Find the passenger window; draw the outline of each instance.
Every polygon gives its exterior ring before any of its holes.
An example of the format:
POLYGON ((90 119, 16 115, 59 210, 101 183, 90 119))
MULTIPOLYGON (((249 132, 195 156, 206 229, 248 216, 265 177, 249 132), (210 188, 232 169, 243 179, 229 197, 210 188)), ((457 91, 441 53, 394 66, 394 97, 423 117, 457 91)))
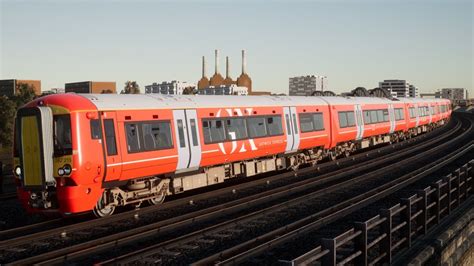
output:
POLYGON ((184 131, 183 122, 181 119, 178 119, 177 122, 178 130, 178 134, 180 145, 181 149, 182 148, 186 147, 184 131))
POLYGON ((117 155, 116 140, 115 138, 114 121, 113 119, 104 119, 104 125, 106 140, 107 153, 109 156, 112 155, 117 155))
POLYGON ((389 114, 387 109, 384 109, 383 111, 384 121, 387 122, 389 121, 389 114))
POLYGON ((378 122, 382 122, 384 121, 384 117, 383 112, 382 110, 377 110, 377 120, 378 122))
POLYGON ((348 127, 347 116, 345 112, 339 112, 338 114, 339 118, 339 122, 340 128, 348 127))
POLYGON ((100 126, 99 119, 92 119, 91 121, 90 119, 91 137, 93 139, 101 139, 101 130, 100 126))
POLYGON ((255 138, 262 137, 267 135, 265 123, 265 118, 263 117, 254 117, 250 118, 247 118, 247 122, 249 133, 249 137, 251 138, 255 138))
POLYGON ((230 140, 238 140, 247 138, 247 129, 246 125, 245 120, 244 118, 230 118, 226 120, 227 139, 230 140))
POLYGON ((363 112, 364 116, 364 122, 365 124, 369 124, 371 123, 370 112, 371 111, 365 111, 363 112))
POLYGON ((376 123, 378 122, 377 115, 377 111, 375 110, 371 110, 370 113, 370 117, 371 123, 376 123))
POLYGON ((203 120, 203 131, 204 139, 206 144, 211 143, 221 142, 225 140, 226 139, 225 134, 225 129, 222 120, 203 120))
POLYGON ((197 131, 196 120, 194 119, 190 119, 191 133, 193 141, 193 146, 197 146, 199 145, 197 135, 197 131))
POLYGON ((279 135, 283 134, 282 121, 281 116, 270 116, 272 117, 267 117, 267 121, 268 135, 273 136, 279 135))
POLYGON ((311 114, 300 114, 299 116, 300 124, 300 128, 301 132, 310 132, 314 130, 313 121, 311 114))
POLYGON ((314 113, 313 116, 313 121, 314 129, 315 131, 324 130, 324 126, 323 115, 322 113, 314 113))
POLYGON ((163 149, 168 149, 173 147, 173 144, 171 134, 171 128, 169 122, 152 122, 148 123, 142 123, 142 132, 144 145, 143 146, 145 151, 149 151, 163 149))
POLYGON ((127 143, 128 151, 129 153, 136 152, 140 151, 140 145, 138 128, 137 124, 126 124, 127 143))
POLYGON ((355 124, 354 116, 354 112, 352 111, 348 112, 346 112, 347 116, 347 123, 349 127, 352 126, 356 125, 355 124))

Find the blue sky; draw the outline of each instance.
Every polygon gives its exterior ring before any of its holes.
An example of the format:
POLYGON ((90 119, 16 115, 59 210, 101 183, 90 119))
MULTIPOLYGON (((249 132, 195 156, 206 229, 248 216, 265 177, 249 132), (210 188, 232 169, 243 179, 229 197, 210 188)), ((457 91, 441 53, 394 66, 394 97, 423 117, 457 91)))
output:
POLYGON ((64 87, 64 83, 83 80, 116 81, 119 89, 126 80, 136 80, 142 87, 155 81, 174 80, 197 82, 201 73, 201 56, 205 55, 208 62, 207 72, 209 77, 213 72, 213 49, 221 50, 221 73, 225 73, 224 57, 229 55, 231 62, 231 77, 236 78, 240 73, 240 49, 247 49, 248 72, 253 80, 254 90, 264 90, 287 93, 289 76, 313 74, 328 76, 329 88, 337 92, 348 91, 358 86, 374 89, 380 80, 393 78, 406 79, 420 88, 421 93, 445 87, 466 87, 474 97, 473 64, 473 36, 474 12, 473 1, 259 1, 40 1, 18 1, 0 0, 0 78, 41 79, 44 91, 52 87, 64 87))

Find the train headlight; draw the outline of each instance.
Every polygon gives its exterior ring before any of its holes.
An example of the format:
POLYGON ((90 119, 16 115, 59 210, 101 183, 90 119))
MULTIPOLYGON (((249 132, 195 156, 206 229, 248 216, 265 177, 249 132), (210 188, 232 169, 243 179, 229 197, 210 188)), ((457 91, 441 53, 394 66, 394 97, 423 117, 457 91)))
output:
POLYGON ((15 169, 15 174, 20 177, 22 172, 20 165, 19 167, 18 165, 15 169))
POLYGON ((58 174, 59 176, 63 176, 64 174, 64 169, 60 168, 59 170, 58 168, 58 174))
POLYGON ((71 166, 68 164, 67 164, 63 166, 64 175, 68 175, 71 174, 72 170, 71 166))

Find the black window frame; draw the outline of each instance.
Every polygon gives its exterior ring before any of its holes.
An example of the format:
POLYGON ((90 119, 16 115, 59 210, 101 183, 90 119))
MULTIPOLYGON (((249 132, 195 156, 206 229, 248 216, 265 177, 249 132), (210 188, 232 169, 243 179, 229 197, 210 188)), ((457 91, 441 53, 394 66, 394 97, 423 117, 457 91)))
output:
POLYGON ((311 112, 307 113, 300 113, 299 116, 299 125, 301 133, 307 133, 312 132, 323 131, 325 130, 324 123, 324 117, 322 112, 311 112), (312 129, 310 130, 303 130, 302 126, 301 125, 301 121, 302 117, 304 118, 307 116, 310 120, 312 125, 312 129), (322 128, 317 128, 316 125, 315 120, 315 116, 320 116, 322 124, 322 128))
MULTIPOLYGON (((205 145, 209 145, 218 143, 222 143, 234 141, 238 141, 250 139, 255 139, 267 137, 272 137, 285 135, 283 121, 283 116, 280 114, 276 114, 272 115, 246 116, 233 117, 205 118, 201 118, 202 132, 205 145), (223 124, 225 136, 225 139, 221 141, 220 140, 216 141, 210 141, 210 142, 206 140, 204 132, 205 128, 204 124, 215 120, 221 120, 223 124), (229 137, 227 127, 227 119, 244 119, 245 123, 247 138, 231 139, 229 137), (266 135, 257 137, 250 137, 248 120, 253 118, 263 118, 265 125, 266 135), (267 120, 269 118, 274 118, 279 116, 281 123, 281 133, 273 135, 269 134, 269 130, 267 120)), ((290 127, 289 123, 287 126, 290 127)))
POLYGON ((100 124, 100 120, 98 119, 92 119, 91 118, 90 123, 91 139, 101 139, 102 137, 102 132, 100 124))
POLYGON ((339 127, 342 128, 346 128, 355 127, 356 125, 356 121, 355 112, 353 111, 341 111, 339 112, 338 113, 338 117, 339 127), (346 119, 346 125, 344 126, 341 125, 340 116, 340 114, 344 114, 346 119), (353 118, 352 122, 354 123, 350 124, 349 123, 349 114, 352 113, 352 118, 353 118))
MULTIPOLYGON (((54 157, 58 157, 68 155, 72 155, 73 153, 72 142, 73 144, 72 135, 72 131, 71 116, 68 114, 62 114, 60 115, 54 115, 53 118, 53 155, 54 157), (70 142, 71 143, 60 143, 59 139, 57 135, 57 124, 59 120, 62 120, 65 119, 68 121, 62 121, 69 131, 68 137, 70 142), (66 148, 66 144, 71 146, 66 148)), ((64 134, 63 132, 63 136, 64 138, 64 134)))
POLYGON ((147 120, 145 121, 129 121, 124 124, 125 135, 126 134, 125 138, 127 149, 128 154, 133 154, 137 153, 150 152, 165 150, 174 149, 173 130, 171 120, 147 120), (143 124, 157 124, 160 123, 167 123, 169 130, 169 138, 170 146, 156 148, 154 149, 149 149, 145 148, 145 144, 143 128, 143 124), (137 130, 138 150, 131 151, 129 148, 128 130, 127 127, 135 124, 137 130))
POLYGON ((248 139, 248 133, 247 119, 244 117, 227 117, 229 118, 225 118, 225 129, 226 139, 227 141, 231 141, 233 140, 228 138, 230 137, 229 132, 230 134, 228 127, 228 121, 235 120, 239 120, 239 119, 243 121, 245 128, 245 137, 240 137, 233 139, 234 140, 241 140, 248 139))
POLYGON ((271 137, 284 135, 284 133, 283 120, 281 115, 268 115, 266 116, 265 117, 265 125, 266 123, 267 136, 269 136, 271 137), (276 118, 280 119, 279 120, 280 128, 280 132, 275 134, 275 133, 270 134, 269 123, 269 119, 272 119, 273 123, 272 121, 273 124, 276 118))
POLYGON ((113 156, 118 155, 117 142, 116 138, 115 123, 115 119, 110 118, 112 119, 103 119, 105 137, 107 156, 113 156))

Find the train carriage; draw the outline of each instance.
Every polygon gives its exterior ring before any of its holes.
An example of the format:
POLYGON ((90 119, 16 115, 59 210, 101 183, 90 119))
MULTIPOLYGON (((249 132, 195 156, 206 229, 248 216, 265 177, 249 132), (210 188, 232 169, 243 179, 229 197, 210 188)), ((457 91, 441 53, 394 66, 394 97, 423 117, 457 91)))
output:
POLYGON ((450 111, 447 100, 422 100, 418 99, 394 101, 376 98, 256 96, 196 96, 59 94, 42 97, 21 108, 17 113, 15 133, 14 163, 19 197, 24 207, 31 212, 59 212, 65 215, 93 210, 96 215, 100 217, 112 214, 116 207, 130 204, 139 205, 147 200, 150 204, 160 204, 167 195, 224 182, 228 178, 248 177, 267 172, 284 169, 296 169, 302 165, 314 164, 325 158, 335 159, 340 156, 349 156, 353 151, 374 145, 396 141, 422 132, 442 124, 449 118, 450 111))

